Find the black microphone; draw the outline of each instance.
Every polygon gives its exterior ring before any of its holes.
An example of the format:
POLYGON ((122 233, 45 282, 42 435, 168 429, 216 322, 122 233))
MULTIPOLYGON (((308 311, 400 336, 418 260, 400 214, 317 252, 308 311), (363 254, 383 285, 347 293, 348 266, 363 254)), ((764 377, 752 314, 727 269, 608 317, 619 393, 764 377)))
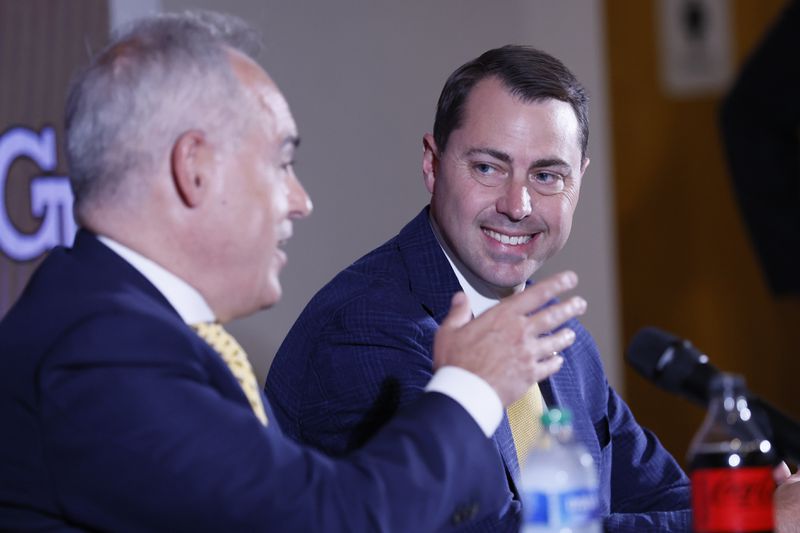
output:
MULTIPOLYGON (((709 399, 709 386, 711 379, 720 371, 709 363, 709 359, 688 341, 653 327, 642 328, 633 338, 626 353, 626 360, 641 375, 667 391, 681 395, 703 406, 707 406, 709 399)), ((753 414, 753 418, 765 436, 774 446, 779 456, 796 463, 800 463, 800 425, 772 405, 748 392, 748 406, 753 414)))

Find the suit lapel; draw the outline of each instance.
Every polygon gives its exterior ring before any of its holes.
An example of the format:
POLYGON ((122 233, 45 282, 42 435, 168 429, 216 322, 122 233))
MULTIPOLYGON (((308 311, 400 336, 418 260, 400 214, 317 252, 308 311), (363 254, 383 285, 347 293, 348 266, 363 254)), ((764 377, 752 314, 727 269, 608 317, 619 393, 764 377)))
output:
MULTIPOLYGON (((431 228, 429 218, 429 208, 427 207, 403 228, 398 236, 398 247, 408 273, 411 292, 415 295, 431 317, 440 325, 448 313, 453 294, 462 289, 454 273, 431 228)), ((520 481, 520 469, 508 419, 504 412, 503 419, 493 438, 509 475, 511 491, 518 495, 516 488, 520 481)))
POLYGON ((542 392, 548 407, 559 406, 568 408, 572 414, 573 439, 583 444, 593 457, 598 469, 602 469, 603 465, 596 431, 593 420, 587 411, 584 396, 584 391, 581 387, 581 381, 578 377, 578 372, 575 352, 577 348, 573 346, 563 351, 565 362, 561 369, 542 384, 542 392))
POLYGON ((521 482, 521 473, 515 446, 507 414, 504 412, 501 423, 493 437, 503 460, 507 473, 510 478, 510 488, 519 500, 519 493, 518 488, 521 482))
POLYGON ((430 226, 427 206, 408 224, 403 228, 398 236, 398 248, 408 275, 411 291, 419 300, 422 305, 439 325, 448 313, 453 293, 462 290, 430 226))
MULTIPOLYGON (((570 388, 573 381, 571 378, 571 368, 567 365, 565 360, 565 363, 557 373, 540 383, 540 390, 547 408, 562 406, 563 391, 570 388)), ((565 359, 569 356, 565 353, 565 359)))
MULTIPOLYGON (((145 306, 149 309, 156 307, 162 309, 164 317, 174 322, 175 327, 179 329, 188 328, 178 313, 158 289, 136 269, 88 231, 82 229, 77 233, 72 249, 53 252, 65 253, 84 267, 79 270, 92 280, 92 284, 107 287, 117 287, 125 291, 127 303, 145 306)), ((214 350, 198 338, 199 344, 222 375, 224 374, 228 392, 235 397, 241 396, 242 401, 247 401, 238 382, 226 365, 214 350)), ((268 420, 276 420, 269 404, 262 390, 261 397, 268 420)), ((270 429, 279 430, 278 424, 269 424, 270 429)))
POLYGON ((72 248, 64 251, 69 257, 84 266, 82 270, 92 286, 105 287, 118 287, 125 290, 129 296, 143 297, 148 299, 151 303, 171 313, 180 320, 179 314, 155 286, 128 262, 100 241, 96 236, 84 229, 80 229, 76 235, 72 248))

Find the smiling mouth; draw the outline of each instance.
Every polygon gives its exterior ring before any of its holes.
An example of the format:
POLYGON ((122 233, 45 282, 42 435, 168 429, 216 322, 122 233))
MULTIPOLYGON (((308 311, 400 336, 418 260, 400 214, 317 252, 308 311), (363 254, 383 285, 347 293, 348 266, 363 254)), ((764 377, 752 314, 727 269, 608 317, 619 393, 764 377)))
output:
POLYGON ((503 244, 514 246, 523 245, 529 242, 534 236, 530 234, 526 235, 512 236, 500 233, 486 228, 482 228, 484 234, 497 241, 503 244))

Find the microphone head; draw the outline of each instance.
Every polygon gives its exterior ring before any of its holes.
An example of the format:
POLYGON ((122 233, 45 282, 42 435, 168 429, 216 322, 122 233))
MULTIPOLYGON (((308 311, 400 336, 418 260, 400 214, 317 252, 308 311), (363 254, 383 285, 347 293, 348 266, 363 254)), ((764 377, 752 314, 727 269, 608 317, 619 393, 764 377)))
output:
POLYGON ((680 342, 678 338, 669 333, 654 327, 647 327, 639 330, 631 340, 626 353, 626 360, 639 374, 648 379, 655 380, 660 371, 659 362, 666 351, 674 344, 680 342))
POLYGON ((716 373, 716 369, 708 363, 708 358, 700 352, 688 341, 656 328, 648 327, 641 330, 633 337, 626 354, 626 359, 641 375, 667 391, 683 395, 696 402, 704 404, 708 401, 708 382, 711 376, 716 373))

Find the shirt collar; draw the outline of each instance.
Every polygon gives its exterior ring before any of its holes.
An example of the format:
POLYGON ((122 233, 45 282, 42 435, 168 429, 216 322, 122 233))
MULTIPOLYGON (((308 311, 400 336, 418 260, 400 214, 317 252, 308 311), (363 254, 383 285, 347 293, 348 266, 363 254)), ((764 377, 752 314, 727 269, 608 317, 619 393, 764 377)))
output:
POLYGON ((463 263, 455 256, 445 242, 433 217, 429 215, 429 221, 434 234, 452 269, 457 278, 460 285, 467 297, 474 317, 478 316, 500 302, 500 298, 487 287, 477 277, 470 273, 463 263))
POLYGON ((125 260, 148 280, 167 300, 187 324, 215 321, 214 313, 200 293, 186 282, 153 261, 110 238, 105 236, 98 236, 98 239, 125 260))

